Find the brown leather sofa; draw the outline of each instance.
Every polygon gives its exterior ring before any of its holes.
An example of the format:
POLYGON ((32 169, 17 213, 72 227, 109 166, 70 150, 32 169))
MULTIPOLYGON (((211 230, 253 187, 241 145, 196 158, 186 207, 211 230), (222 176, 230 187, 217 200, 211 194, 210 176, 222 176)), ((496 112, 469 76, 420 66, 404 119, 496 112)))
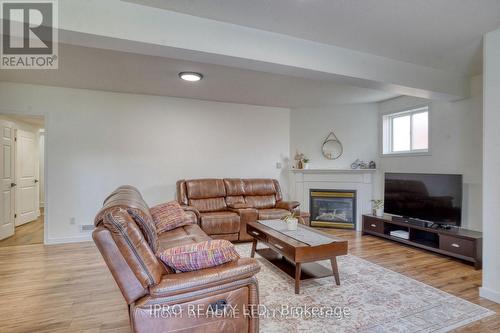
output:
POLYGON ((258 316, 249 316, 244 314, 255 313, 258 302, 258 284, 254 276, 261 268, 254 259, 244 258, 212 268, 191 272, 175 273, 154 256, 157 251, 180 245, 203 241, 211 239, 196 225, 189 225, 159 234, 151 239, 146 239, 147 232, 140 228, 133 218, 151 219, 150 211, 138 190, 130 186, 123 186, 114 191, 104 202, 104 206, 96 217, 93 238, 122 293, 128 305, 131 324, 133 332, 232 332, 258 332, 258 316), (216 310, 223 311, 226 310, 226 315, 221 317, 209 314, 216 310), (190 309, 202 309, 197 316, 190 309), (236 307, 237 311, 227 311, 236 307))
POLYGON ((280 186, 278 181, 274 179, 250 179, 227 178, 223 179, 203 179, 181 180, 177 181, 177 200, 185 209, 195 214, 202 229, 213 238, 219 238, 234 241, 244 241, 253 239, 246 232, 246 223, 260 219, 279 219, 289 214, 293 211, 298 211, 299 202, 293 201, 284 201, 282 195, 280 186))

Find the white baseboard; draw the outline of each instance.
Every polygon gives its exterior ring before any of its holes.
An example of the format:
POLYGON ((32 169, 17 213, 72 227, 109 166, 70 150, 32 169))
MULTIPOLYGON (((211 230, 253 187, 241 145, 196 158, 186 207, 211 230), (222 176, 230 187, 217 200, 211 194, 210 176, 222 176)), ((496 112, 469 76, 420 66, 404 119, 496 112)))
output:
POLYGON ((53 238, 49 238, 45 240, 44 244, 47 245, 61 244, 72 243, 85 242, 92 241, 91 233, 86 235, 79 236, 73 237, 69 237, 53 238))
POLYGON ((500 292, 492 290, 487 288, 481 287, 479 290, 480 297, 482 297, 488 299, 492 301, 500 304, 500 292))

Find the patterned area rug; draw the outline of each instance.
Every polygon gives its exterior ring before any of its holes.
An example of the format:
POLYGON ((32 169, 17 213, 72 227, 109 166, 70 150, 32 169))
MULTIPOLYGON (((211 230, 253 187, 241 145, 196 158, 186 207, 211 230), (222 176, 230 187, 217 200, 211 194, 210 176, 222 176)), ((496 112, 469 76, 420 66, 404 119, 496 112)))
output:
MULTIPOLYGON (((260 332, 285 332, 289 333, 302 332, 417 332, 421 333, 432 332, 446 332, 493 314, 490 310, 467 301, 352 255, 337 258, 342 282, 340 287, 335 285, 333 276, 318 279, 301 281, 301 295, 295 295, 293 279, 256 254, 262 268, 258 275, 260 298, 262 306, 259 310, 261 314, 260 332)), ((249 244, 236 245, 238 251, 242 257, 249 257, 251 248, 249 244)), ((331 270, 329 261, 320 263, 331 270)))

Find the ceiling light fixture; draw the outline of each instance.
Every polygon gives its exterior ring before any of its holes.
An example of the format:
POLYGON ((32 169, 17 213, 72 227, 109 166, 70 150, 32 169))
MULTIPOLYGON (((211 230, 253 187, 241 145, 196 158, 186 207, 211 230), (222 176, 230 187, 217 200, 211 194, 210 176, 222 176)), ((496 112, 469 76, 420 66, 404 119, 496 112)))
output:
POLYGON ((195 72, 181 72, 177 75, 183 80, 193 82, 200 81, 203 77, 203 75, 199 73, 195 72))

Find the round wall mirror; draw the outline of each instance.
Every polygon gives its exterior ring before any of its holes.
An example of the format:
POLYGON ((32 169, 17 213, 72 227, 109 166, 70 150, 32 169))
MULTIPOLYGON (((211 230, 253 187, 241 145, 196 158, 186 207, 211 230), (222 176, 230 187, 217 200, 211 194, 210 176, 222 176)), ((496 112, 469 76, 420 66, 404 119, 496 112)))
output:
POLYGON ((331 132, 328 137, 327 137, 323 143, 322 148, 322 153, 324 157, 330 160, 338 159, 343 153, 343 147, 341 143, 337 138, 333 132, 331 132))

